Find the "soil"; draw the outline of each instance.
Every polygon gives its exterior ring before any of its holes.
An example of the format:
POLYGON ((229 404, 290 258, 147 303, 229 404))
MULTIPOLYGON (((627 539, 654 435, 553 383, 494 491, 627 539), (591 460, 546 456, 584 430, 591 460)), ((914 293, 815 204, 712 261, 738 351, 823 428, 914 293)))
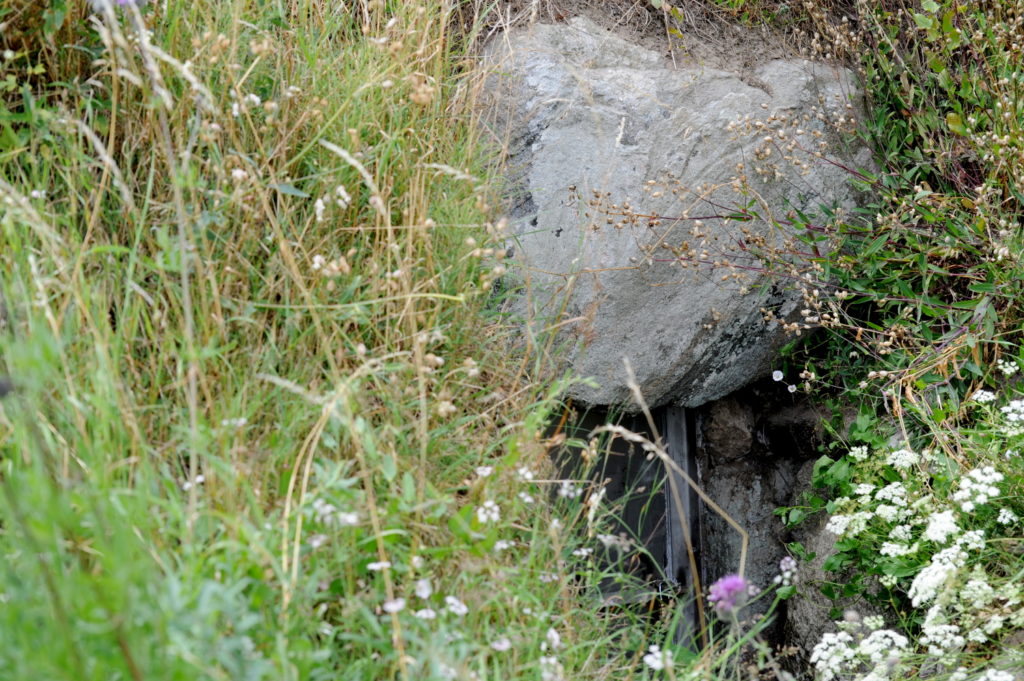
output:
POLYGON ((775 59, 800 57, 800 51, 792 36, 764 25, 745 25, 725 11, 693 0, 681 3, 681 19, 653 7, 649 0, 507 0, 500 4, 491 23, 494 32, 512 25, 563 22, 577 16, 584 16, 618 36, 639 46, 663 54, 667 63, 683 66, 699 65, 746 75, 757 65, 775 59))

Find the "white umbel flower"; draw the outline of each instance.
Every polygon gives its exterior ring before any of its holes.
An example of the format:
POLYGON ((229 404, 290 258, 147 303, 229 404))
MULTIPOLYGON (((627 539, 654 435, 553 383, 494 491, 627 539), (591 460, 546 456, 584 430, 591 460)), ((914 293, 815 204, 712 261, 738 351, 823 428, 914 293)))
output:
POLYGON ((920 454, 904 448, 891 452, 888 457, 888 463, 898 469, 908 469, 915 465, 920 461, 920 454))
POLYGON ((908 593, 915 608, 932 601, 947 582, 955 575, 966 560, 966 554, 958 547, 954 546, 941 551, 932 558, 932 562, 915 576, 908 593))
POLYGON ((405 608, 406 602, 404 598, 397 598, 383 602, 382 607, 383 611, 390 614, 398 613, 405 608))
POLYGON ((671 669, 674 663, 672 651, 668 650, 661 650, 659 645, 653 645, 648 648, 649 652, 643 656, 643 660, 646 665, 653 670, 658 671, 668 668, 671 669))
POLYGON ((816 668, 820 681, 830 681, 847 671, 851 663, 855 660, 856 654, 853 637, 847 632, 842 631, 833 633, 826 633, 815 646, 810 657, 810 661, 816 668))
POLYGON ((500 508, 494 501, 488 500, 483 502, 482 506, 478 507, 476 512, 478 520, 482 523, 486 524, 492 522, 498 522, 500 519, 500 508))
POLYGON ((459 599, 452 596, 446 596, 445 599, 446 606, 448 611, 453 614, 460 617, 465 616, 469 611, 468 607, 461 601, 459 599))
POLYGON ((930 516, 928 520, 928 525, 924 534, 925 538, 931 541, 941 544, 946 544, 950 537, 954 536, 960 533, 960 529, 957 525, 952 511, 948 510, 940 513, 935 513, 930 516))

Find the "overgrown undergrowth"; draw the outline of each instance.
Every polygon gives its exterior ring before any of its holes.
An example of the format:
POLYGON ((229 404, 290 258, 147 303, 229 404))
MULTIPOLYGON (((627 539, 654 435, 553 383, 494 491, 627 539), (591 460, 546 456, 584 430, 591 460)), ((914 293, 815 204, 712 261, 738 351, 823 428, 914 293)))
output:
POLYGON ((3 500, 0 506, 0 665, 8 679, 368 679, 534 678, 567 670, 597 676, 630 673, 648 634, 641 626, 612 649, 612 631, 594 608, 580 608, 575 580, 598 569, 572 553, 584 515, 560 505, 538 505, 552 486, 540 433, 557 388, 526 381, 522 362, 506 354, 484 303, 503 266, 483 154, 469 111, 474 83, 462 73, 466 35, 450 35, 452 25, 474 25, 474 6, 443 3, 173 2, 144 5, 61 1, 4 4, 0 90, 0 227, 2 370, 14 387, 0 407, 3 500))
MULTIPOLYGON (((591 551, 603 530, 598 491, 554 478, 542 434, 559 392, 549 368, 509 353, 487 299, 505 269, 489 164, 471 114, 474 83, 466 66, 482 6, 475 4, 232 0, 150 4, 15 0, 0 8, 0 395, 0 667, 10 679, 414 679, 715 678, 741 670, 727 663, 754 635, 720 639, 700 656, 679 648, 671 670, 661 625, 642 614, 605 609, 592 586, 619 573, 591 551)), ((871 216, 839 227, 843 247, 813 273, 830 295, 812 297, 804 323, 827 326, 830 340, 788 358, 808 389, 861 411, 858 420, 836 425, 836 456, 818 463, 819 493, 788 519, 827 507, 840 542, 832 562, 848 596, 868 592, 884 610, 880 618, 849 623, 815 657, 819 674, 1002 680, 1017 661, 999 654, 1020 637, 1021 392, 1013 371, 1020 361, 1022 86, 1020 3, 827 3, 711 2, 745 19, 797 23, 823 32, 811 42, 830 56, 859 57, 871 105, 866 125, 879 157, 871 216)), ((765 673, 785 675, 762 656, 765 673)))

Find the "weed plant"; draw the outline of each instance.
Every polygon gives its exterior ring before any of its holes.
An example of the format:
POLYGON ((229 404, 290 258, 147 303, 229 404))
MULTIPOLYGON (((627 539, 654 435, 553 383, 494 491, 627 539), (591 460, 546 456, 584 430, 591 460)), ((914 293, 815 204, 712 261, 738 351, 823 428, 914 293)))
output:
POLYGON ((503 268, 485 161, 470 115, 473 83, 462 68, 471 33, 452 35, 454 25, 474 25, 474 5, 365 2, 104 2, 19 0, 0 6, 0 330, 0 488, 0 665, 4 679, 402 679, 636 678, 643 650, 665 642, 659 630, 625 611, 611 616, 580 596, 608 574, 579 550, 604 513, 581 512, 591 491, 547 505, 551 490, 576 483, 553 478, 542 436, 559 383, 526 381, 522 362, 502 349, 501 330, 483 303, 503 268))
MULTIPOLYGON (((547 459, 546 424, 560 390, 547 368, 509 353, 484 302, 505 268, 487 161, 471 117, 474 82, 465 66, 481 7, 472 4, 237 0, 152 3, 14 0, 0 7, 0 535, 0 667, 10 679, 382 679, 718 678, 741 673, 733 661, 759 630, 731 619, 735 593, 715 592, 728 633, 699 655, 671 646, 662 627, 624 608, 612 614, 590 595, 616 568, 592 559, 592 539, 605 529, 600 489, 559 478, 547 459)), ((873 594, 884 614, 845 623, 825 636, 811 657, 821 677, 1009 679, 1021 618, 1021 393, 1014 372, 1020 361, 1022 88, 1020 3, 895 2, 793 6, 732 0, 716 4, 734 14, 793 22, 820 56, 857 59, 870 105, 863 122, 879 163, 855 177, 878 198, 864 220, 795 221, 828 255, 785 264, 809 294, 795 331, 826 327, 828 341, 790 357, 785 373, 801 372, 801 387, 861 408, 852 426, 837 424, 836 455, 818 462, 818 501, 787 512, 790 521, 825 506, 839 543, 828 567, 852 576, 839 595, 873 594)), ((769 651, 755 645, 758 666, 783 679, 769 651)))
MULTIPOLYGON (((832 599, 859 597, 873 603, 873 613, 849 613, 824 635, 810 657, 819 679, 892 679, 919 678, 1007 680, 1018 677, 1024 608, 1019 590, 1022 495, 1020 363, 1022 359, 1022 207, 1024 57, 1024 6, 1019 2, 805 2, 798 6, 766 0, 716 0, 711 4, 751 22, 785 27, 813 57, 839 60, 859 71, 868 105, 858 127, 875 153, 875 168, 851 168, 851 179, 873 196, 862 216, 799 216, 779 226, 794 236, 781 247, 767 243, 759 250, 760 265, 803 291, 806 302, 798 320, 780 320, 796 333, 825 329, 794 349, 775 379, 800 374, 799 388, 834 404, 834 454, 818 460, 807 505, 779 511, 792 525, 821 510, 829 514, 827 529, 838 540, 824 567, 835 574, 821 586, 832 599)), ((743 203, 732 219, 748 220, 758 217, 743 203)), ((738 269, 716 254, 718 268, 738 269)), ((819 162, 829 162, 826 154, 810 154, 819 162)))
POLYGON ((504 270, 503 231, 490 190, 493 164, 472 120, 475 80, 468 59, 484 7, 470 3, 174 1, 15 0, 0 7, 0 550, 0 665, 5 679, 417 679, 710 678, 743 646, 724 638, 701 654, 674 645, 666 632, 681 610, 671 601, 661 622, 639 608, 607 607, 598 586, 613 580, 642 591, 620 562, 599 559, 594 546, 614 542, 634 554, 644 549, 610 534, 621 511, 587 471, 566 480, 549 461, 548 420, 563 386, 545 362, 508 351, 507 330, 487 302, 504 270))

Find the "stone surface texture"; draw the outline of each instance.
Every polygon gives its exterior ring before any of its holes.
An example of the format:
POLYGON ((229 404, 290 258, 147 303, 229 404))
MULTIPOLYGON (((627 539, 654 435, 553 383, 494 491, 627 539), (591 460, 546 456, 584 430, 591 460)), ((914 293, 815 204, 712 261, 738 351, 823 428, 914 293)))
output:
MULTIPOLYGON (((779 561, 787 555, 786 544, 794 538, 774 513, 774 509, 798 502, 799 493, 808 486, 809 480, 799 478, 806 462, 812 462, 819 455, 817 448, 822 441, 821 414, 811 404, 788 393, 784 385, 768 379, 754 384, 723 399, 712 402, 697 410, 700 483, 703 489, 730 518, 749 534, 745 577, 760 589, 770 587, 779 570, 779 561)), ((710 583, 725 575, 739 571, 742 545, 741 536, 728 521, 709 507, 701 515, 702 550, 701 561, 704 582, 710 583)), ((801 645, 807 642, 804 633, 829 621, 825 618, 795 625, 801 645)), ((746 615, 762 615, 770 604, 770 598, 763 598, 747 608, 746 615)), ((779 634, 784 618, 777 618, 768 634, 771 638, 779 634)), ((814 599, 812 607, 817 608, 819 601, 814 599)))
POLYGON ((828 156, 852 167, 868 165, 864 149, 846 150, 825 120, 848 119, 860 100, 849 73, 840 68, 798 60, 772 60, 742 74, 690 65, 675 68, 663 55, 627 42, 583 17, 565 23, 514 28, 492 40, 485 53, 490 75, 481 101, 496 137, 507 146, 514 248, 525 291, 512 308, 541 327, 559 323, 567 359, 576 375, 593 378, 592 384, 574 386, 569 395, 588 404, 631 404, 622 358, 630 360, 648 404, 699 405, 727 394, 770 371, 775 352, 789 340, 778 323, 764 321, 762 308, 772 309, 779 318, 793 319, 803 305, 792 280, 765 277, 746 246, 759 242, 782 244, 787 228, 769 224, 795 209, 816 213, 823 204, 849 210, 857 200, 844 168, 805 152, 829 142, 828 156), (738 206, 748 206, 759 218, 744 222, 703 217, 733 213, 738 206), (711 264, 724 259, 737 267, 716 267, 711 264), (600 207, 592 204, 596 192, 603 199, 600 207), (759 168, 773 175, 763 180, 759 168))

